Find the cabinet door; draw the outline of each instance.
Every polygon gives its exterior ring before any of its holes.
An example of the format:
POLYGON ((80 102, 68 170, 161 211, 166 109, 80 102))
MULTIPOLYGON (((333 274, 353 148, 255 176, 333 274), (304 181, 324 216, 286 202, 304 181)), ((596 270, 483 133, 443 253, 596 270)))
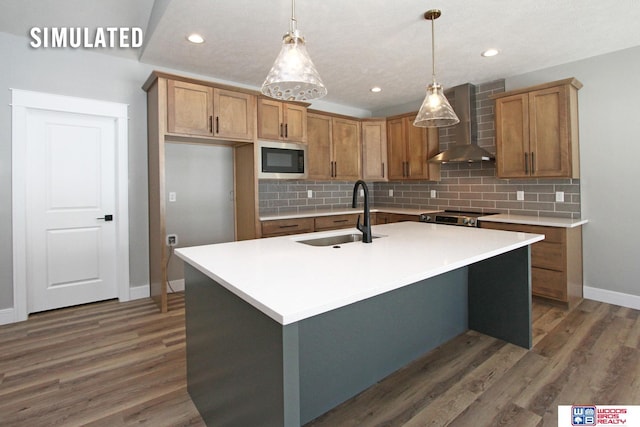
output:
POLYGON ((213 90, 211 87, 173 80, 167 80, 167 109, 168 115, 167 120, 167 132, 171 133, 192 135, 213 136, 212 123, 213 90))
POLYGON ((406 129, 407 143, 406 175, 405 179, 429 179, 429 171, 427 161, 428 146, 427 129, 425 128, 413 126, 414 117, 404 118, 404 124, 406 129))
POLYGON ((239 139, 244 140, 253 140, 255 116, 255 98, 253 95, 232 91, 215 88, 213 92, 214 120, 213 118, 214 136, 227 138, 235 140, 239 139))
POLYGON ((528 94, 524 93, 497 99, 495 112, 496 128, 496 163, 498 178, 518 178, 530 176, 529 129, 529 109, 528 94))
POLYGON ((283 132, 285 140, 305 143, 307 142, 307 108, 303 106, 293 104, 283 103, 284 117, 284 128, 283 132))
POLYGON ((333 168, 332 166, 331 151, 332 121, 330 116, 315 114, 307 114, 308 150, 308 179, 317 180, 331 180, 333 168))
POLYGON ((263 98, 259 98, 257 103, 258 109, 258 139, 278 140, 282 139, 284 130, 283 115, 283 105, 281 102, 263 98))
POLYGON ((387 132, 388 138, 387 142, 388 150, 388 175, 390 180, 400 180, 405 178, 405 161, 406 155, 405 132, 402 118, 387 120, 387 132))
POLYGON ((566 86, 558 86, 542 90, 531 92, 529 96, 530 137, 531 175, 539 177, 557 177, 570 176, 570 148, 568 126, 568 119, 569 115, 566 86))
POLYGON ((363 154, 362 171, 362 176, 364 180, 387 181, 387 141, 386 120, 377 120, 375 121, 364 121, 361 123, 362 131, 362 150, 363 154))
POLYGON ((358 121, 338 118, 333 118, 332 129, 332 147, 334 166, 334 179, 343 180, 357 180, 361 178, 361 153, 360 130, 360 124, 358 121))

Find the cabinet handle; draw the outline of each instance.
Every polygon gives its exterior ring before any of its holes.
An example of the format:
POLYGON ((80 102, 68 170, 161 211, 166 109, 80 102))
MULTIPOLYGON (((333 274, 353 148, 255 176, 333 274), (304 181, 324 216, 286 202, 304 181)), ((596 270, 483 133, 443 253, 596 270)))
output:
POLYGON ((334 161, 334 173, 333 177, 337 177, 337 161, 334 161))
POLYGON ((215 120, 216 122, 216 134, 220 133, 219 132, 219 118, 217 115, 215 120))
POLYGON ((284 132, 285 130, 284 137, 287 138, 288 138, 288 124, 285 124, 284 127, 284 132))
POLYGON ((291 228, 295 228, 299 226, 299 224, 294 224, 290 225, 281 225, 278 227, 282 229, 291 228))
POLYGON ((212 116, 209 116, 209 132, 213 132, 213 126, 212 122, 213 118, 212 116))
POLYGON ((531 173, 532 175, 535 174, 535 163, 534 152, 531 152, 531 173))
POLYGON ((333 220, 333 223, 345 223, 349 221, 347 219, 343 219, 341 220, 333 220))
POLYGON ((281 123, 280 126, 280 136, 281 138, 284 137, 283 128, 283 123, 281 123))
POLYGON ((524 153, 524 158, 525 174, 529 175, 528 164, 528 153, 524 153))
POLYGON ((384 164, 385 163, 381 163, 381 173, 383 179, 385 177, 384 164))

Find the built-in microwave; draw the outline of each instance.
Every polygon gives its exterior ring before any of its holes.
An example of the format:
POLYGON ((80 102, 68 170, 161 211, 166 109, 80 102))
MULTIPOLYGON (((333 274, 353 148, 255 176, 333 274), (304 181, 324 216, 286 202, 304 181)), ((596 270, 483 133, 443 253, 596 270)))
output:
POLYGON ((308 174, 306 169, 307 161, 307 146, 303 144, 284 142, 258 141, 257 170, 259 179, 306 179, 308 174))

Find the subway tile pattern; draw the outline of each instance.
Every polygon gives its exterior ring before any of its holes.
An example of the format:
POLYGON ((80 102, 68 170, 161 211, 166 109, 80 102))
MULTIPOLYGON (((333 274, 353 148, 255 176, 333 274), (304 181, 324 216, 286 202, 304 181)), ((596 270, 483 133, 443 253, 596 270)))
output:
MULTIPOLYGON (((259 180, 259 216, 264 216, 295 213, 306 213, 329 209, 339 209, 351 207, 354 182, 338 181, 315 181, 293 180, 259 180), (309 189, 312 193, 312 198, 307 197, 309 189)), ((373 203, 374 183, 367 183, 369 189, 370 203, 373 203)))
MULTIPOLYGON (((392 207, 431 210, 454 209, 579 219, 581 215, 580 205, 580 179, 497 179, 494 162, 441 165, 441 181, 391 182, 368 183, 372 205, 376 207, 392 207), (555 202, 558 190, 564 192, 564 202, 555 202), (517 200, 517 191, 524 191, 524 201, 517 200), (436 198, 430 198, 431 190, 436 190, 436 198), (393 196, 389 196, 389 190, 393 190, 393 196)), ((260 216, 303 212, 350 207, 354 182, 290 181, 261 180, 259 186, 260 216), (312 190, 314 197, 308 198, 307 190, 312 190)), ((478 129, 478 145, 495 154, 494 101, 488 98, 490 94, 504 92, 504 79, 476 86, 476 94, 478 129)), ((443 150, 455 142, 452 129, 443 127, 440 131, 440 149, 443 150)), ((450 99, 451 104, 455 104, 455 99, 450 99)))

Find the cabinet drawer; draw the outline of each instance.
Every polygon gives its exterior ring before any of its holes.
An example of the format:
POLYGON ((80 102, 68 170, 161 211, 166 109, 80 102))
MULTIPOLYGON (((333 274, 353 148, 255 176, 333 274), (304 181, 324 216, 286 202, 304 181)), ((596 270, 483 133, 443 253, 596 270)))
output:
POLYGON ((501 223, 481 221, 481 227, 484 228, 521 232, 537 234, 545 234, 545 242, 560 243, 565 243, 565 228, 555 227, 539 226, 508 223, 501 223))
POLYGON ((290 219, 266 221, 262 221, 262 237, 270 237, 294 234, 305 233, 314 231, 314 218, 296 218, 294 219, 290 219))
POLYGON ((347 228, 352 228, 356 226, 358 214, 346 214, 344 215, 336 215, 317 217, 315 219, 315 231, 321 231, 334 229, 347 228))
POLYGON ((532 244, 531 249, 531 263, 532 267, 537 267, 559 271, 565 271, 566 261, 565 245, 543 241, 532 244))
POLYGON ((567 302, 567 294, 566 275, 564 272, 532 267, 531 271, 532 277, 532 294, 552 298, 560 301, 567 302))

